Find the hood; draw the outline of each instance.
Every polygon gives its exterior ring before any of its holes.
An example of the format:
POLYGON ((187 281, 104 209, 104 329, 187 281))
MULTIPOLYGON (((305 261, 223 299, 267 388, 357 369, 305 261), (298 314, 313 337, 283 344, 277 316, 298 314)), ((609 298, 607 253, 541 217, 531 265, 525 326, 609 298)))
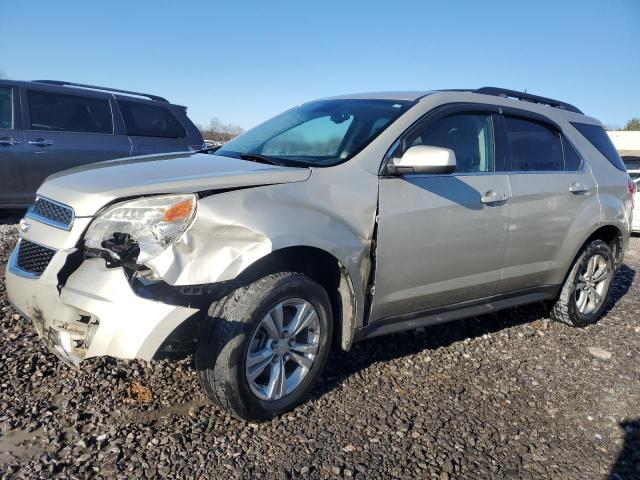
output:
POLYGON ((145 156, 114 160, 92 164, 63 171, 48 177, 37 192, 40 195, 73 207, 77 217, 92 216, 104 205, 120 198, 149 194, 180 193, 284 183, 307 181, 312 171, 306 168, 281 167, 210 154, 185 152, 176 153, 145 156))

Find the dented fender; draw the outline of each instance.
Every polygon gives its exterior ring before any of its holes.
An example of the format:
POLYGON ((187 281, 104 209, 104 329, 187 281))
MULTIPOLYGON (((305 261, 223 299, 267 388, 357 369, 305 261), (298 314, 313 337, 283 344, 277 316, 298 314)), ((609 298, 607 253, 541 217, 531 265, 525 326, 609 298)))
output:
MULTIPOLYGON (((236 190, 208 196, 199 200, 195 220, 181 238, 160 255, 148 262, 147 266, 168 284, 177 286, 214 283, 232 280, 258 260, 280 249, 297 246, 314 247, 332 254, 346 271, 351 282, 358 306, 363 305, 366 285, 370 268, 370 250, 377 203, 377 176, 363 170, 356 165, 347 163, 330 169, 315 168, 306 182, 260 186, 236 190), (343 178, 332 181, 331 176, 349 176, 350 182, 343 178)), ((362 308, 357 308, 357 316, 361 324, 362 308)))

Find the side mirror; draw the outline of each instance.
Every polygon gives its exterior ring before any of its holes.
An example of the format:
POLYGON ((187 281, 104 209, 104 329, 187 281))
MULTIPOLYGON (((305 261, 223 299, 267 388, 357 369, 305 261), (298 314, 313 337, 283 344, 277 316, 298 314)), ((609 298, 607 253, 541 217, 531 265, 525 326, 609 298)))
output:
POLYGON ((447 148, 424 145, 416 145, 408 149, 401 158, 395 158, 390 160, 387 166, 388 173, 392 175, 400 175, 414 173, 450 173, 456 170, 456 160, 454 151, 447 148))

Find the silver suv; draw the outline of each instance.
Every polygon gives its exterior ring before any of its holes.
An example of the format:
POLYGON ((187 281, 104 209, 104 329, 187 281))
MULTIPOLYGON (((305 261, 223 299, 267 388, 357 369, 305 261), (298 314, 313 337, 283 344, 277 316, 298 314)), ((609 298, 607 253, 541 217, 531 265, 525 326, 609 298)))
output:
POLYGON ((193 349, 202 387, 214 402, 244 419, 265 419, 294 407, 304 399, 325 366, 332 345, 348 351, 355 342, 380 335, 470 317, 533 302, 547 301, 552 318, 573 326, 591 325, 603 314, 613 278, 628 243, 632 209, 631 182, 621 160, 598 121, 561 101, 500 89, 360 94, 313 101, 291 109, 222 146, 215 154, 185 153, 140 157, 86 166, 52 176, 39 188, 37 200, 21 223, 21 239, 12 255, 6 275, 7 293, 14 306, 33 322, 44 342, 64 361, 75 365, 92 356, 147 359, 193 349))

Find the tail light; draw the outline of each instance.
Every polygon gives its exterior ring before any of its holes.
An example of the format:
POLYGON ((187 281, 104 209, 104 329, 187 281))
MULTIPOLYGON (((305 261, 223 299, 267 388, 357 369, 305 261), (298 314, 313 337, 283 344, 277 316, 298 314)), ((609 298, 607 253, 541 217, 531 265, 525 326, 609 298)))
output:
POLYGON ((629 177, 628 184, 629 194, 631 198, 632 206, 635 207, 635 200, 634 195, 637 193, 638 189, 637 184, 630 178, 629 177))

